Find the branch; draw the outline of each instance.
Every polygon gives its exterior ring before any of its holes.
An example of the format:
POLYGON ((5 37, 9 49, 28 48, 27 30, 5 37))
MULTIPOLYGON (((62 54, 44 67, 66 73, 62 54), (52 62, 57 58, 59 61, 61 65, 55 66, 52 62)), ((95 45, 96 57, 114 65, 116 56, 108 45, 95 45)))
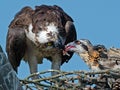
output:
POLYGON ((104 70, 96 72, 90 71, 70 71, 70 72, 55 70, 49 70, 45 71, 32 74, 27 77, 23 80, 20 80, 25 86, 26 84, 29 85, 31 84, 38 85, 45 88, 50 88, 54 89, 67 90, 71 89, 75 88, 73 89, 78 89, 85 88, 87 84, 88 85, 92 85, 95 84, 99 86, 99 85, 107 83, 107 82, 104 78, 110 78, 115 79, 113 78, 117 79, 120 78, 120 69, 116 70, 104 70), (52 72, 57 72, 58 74, 54 76, 46 76, 44 77, 42 76, 48 73, 51 73, 52 72), (38 75, 39 75, 40 78, 35 80, 31 80, 32 77, 37 75, 38 75), (92 75, 98 75, 103 76, 105 77, 103 78, 95 76, 97 77, 89 77, 92 75))

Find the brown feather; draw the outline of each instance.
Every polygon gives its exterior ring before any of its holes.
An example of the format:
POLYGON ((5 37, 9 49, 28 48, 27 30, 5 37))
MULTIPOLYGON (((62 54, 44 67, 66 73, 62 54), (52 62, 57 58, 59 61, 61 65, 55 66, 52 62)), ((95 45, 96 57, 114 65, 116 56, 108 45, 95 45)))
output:
POLYGON ((24 55, 26 47, 26 41, 25 37, 26 39, 24 31, 22 28, 15 28, 13 29, 9 29, 7 40, 7 44, 6 49, 8 56, 10 62, 14 70, 17 72, 17 68, 20 64, 20 62, 22 58, 24 55))
MULTIPOLYGON (((75 40, 76 40, 77 37, 76 32, 75 26, 74 26, 72 18, 63 11, 63 9, 56 5, 52 6, 42 5, 40 6, 36 6, 35 13, 33 16, 33 22, 35 26, 33 30, 33 32, 37 33, 38 32, 40 31, 38 30, 45 30, 45 28, 44 27, 40 27, 42 24, 42 26, 46 25, 46 22, 54 22, 55 25, 59 28, 59 32, 60 36, 65 37, 66 37, 66 39, 65 44, 66 44, 75 40)), ((67 52, 71 55, 70 56, 64 55, 62 53, 62 62, 61 64, 65 63, 63 62, 68 62, 68 60, 72 57, 73 53, 74 52, 67 52)))
POLYGON ((9 28, 7 35, 6 45, 6 49, 8 57, 9 60, 14 70, 17 72, 17 68, 20 64, 20 62, 23 57, 25 53, 26 47, 26 40, 25 29, 27 29, 29 24, 33 22, 32 21, 31 16, 33 12, 31 8, 29 7, 25 7, 19 12, 18 12, 12 22, 10 23, 9 28))
MULTIPOLYGON (((65 45, 68 44, 68 43, 73 41, 77 39, 77 36, 75 27, 72 21, 67 21, 65 26, 66 34, 66 38, 65 45)), ((61 63, 68 62, 71 57, 73 56, 73 52, 68 52, 69 56, 67 55, 63 55, 63 62, 61 63)))
MULTIPOLYGON (((76 40, 77 35, 76 34, 75 26, 74 26, 72 18, 63 11, 63 9, 56 5, 52 6, 42 5, 40 6, 36 6, 34 11, 29 7, 25 7, 19 12, 16 15, 12 22, 10 23, 9 28, 8 34, 7 36, 7 40, 6 49, 10 62, 15 70, 17 71, 17 68, 20 64, 21 59, 24 57, 25 54, 26 60, 27 60, 32 57, 32 56, 28 55, 29 51, 28 49, 31 49, 31 52, 33 56, 34 57, 37 59, 42 59, 44 57, 50 59, 51 62, 53 58, 55 59, 54 55, 56 54, 56 56, 59 62, 60 61, 62 55, 62 61, 60 62, 62 65, 65 61, 66 62, 72 57, 73 53, 74 52, 67 52, 71 55, 70 56, 64 55, 63 54, 61 50, 61 49, 52 50, 50 51, 49 49, 49 52, 44 50, 43 51, 41 50, 42 48, 36 46, 35 42, 27 39, 30 39, 26 36, 29 35, 25 33, 25 29, 26 30, 28 31, 27 33, 29 33, 29 32, 28 27, 31 23, 33 27, 32 29, 32 33, 37 37, 39 31, 40 32, 42 30, 46 30, 46 27, 44 26, 50 25, 48 24, 53 23, 58 30, 60 36, 64 39, 66 38, 66 40, 64 44, 66 44, 75 40, 76 40), (53 54, 50 52, 54 51, 53 54), (30 47, 34 48, 32 50, 30 47), (33 51, 37 51, 37 53, 35 52, 33 51), (28 48, 27 51, 26 48, 28 48), (50 54, 50 55, 47 54, 51 53, 50 54), (29 46, 30 46, 29 48, 28 47, 29 46), (60 51, 60 55, 59 53, 60 51)), ((36 72, 36 62, 34 66, 32 62, 31 61, 32 65, 29 67, 33 69, 31 69, 31 73, 36 72)), ((58 65, 55 65, 55 67, 53 63, 53 69, 59 69, 59 65, 59 63, 57 63, 58 65)), ((36 42, 40 45, 37 46, 40 46, 41 44, 40 42, 36 42)), ((39 60, 37 63, 40 61, 41 63, 42 61, 43 60, 39 60)), ((55 64, 57 60, 55 62, 53 59, 53 61, 55 64)), ((47 34, 50 35, 51 35, 51 33, 47 34)))

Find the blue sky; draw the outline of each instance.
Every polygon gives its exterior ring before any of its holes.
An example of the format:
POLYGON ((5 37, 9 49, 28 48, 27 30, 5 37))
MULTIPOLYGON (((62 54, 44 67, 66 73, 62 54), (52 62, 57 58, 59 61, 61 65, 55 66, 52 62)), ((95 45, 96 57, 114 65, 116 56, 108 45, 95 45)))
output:
MULTIPOLYGON (((73 18, 77 33, 77 38, 79 39, 84 38, 88 39, 94 44, 103 44, 108 48, 114 46, 119 48, 120 46, 120 1, 118 0, 10 0, 2 0, 0 4, 0 12, 1 10, 0 19, 1 20, 0 27, 0 44, 5 52, 6 36, 8 30, 8 26, 16 13, 23 7, 26 6, 32 6, 30 7, 34 8, 34 6, 43 4, 52 5, 58 5, 63 8, 66 13, 67 13, 73 18)), ((66 71, 75 70, 88 70, 88 68, 80 58, 78 55, 74 54, 74 55, 69 62, 64 64, 61 68, 61 69, 66 71)), ((23 78, 25 78, 28 74, 29 76, 29 68, 27 63, 23 62, 22 62, 19 68, 18 77, 23 78)), ((39 65, 39 71, 50 69, 51 65, 50 61, 44 60, 44 63, 41 65, 39 65)))

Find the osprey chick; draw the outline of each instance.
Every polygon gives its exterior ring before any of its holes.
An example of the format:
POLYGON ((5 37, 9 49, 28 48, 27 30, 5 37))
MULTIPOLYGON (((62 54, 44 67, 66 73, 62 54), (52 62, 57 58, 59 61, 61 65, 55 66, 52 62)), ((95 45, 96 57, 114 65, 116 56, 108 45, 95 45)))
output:
POLYGON ((117 62, 117 60, 113 60, 111 57, 112 54, 113 56, 113 52, 110 50, 112 49, 108 50, 106 49, 104 45, 99 45, 93 46, 89 40, 85 39, 79 39, 81 40, 76 40, 67 44, 65 47, 65 50, 66 52, 69 51, 77 53, 92 70, 100 70, 111 69, 115 69, 119 68, 120 64, 115 63, 117 62))

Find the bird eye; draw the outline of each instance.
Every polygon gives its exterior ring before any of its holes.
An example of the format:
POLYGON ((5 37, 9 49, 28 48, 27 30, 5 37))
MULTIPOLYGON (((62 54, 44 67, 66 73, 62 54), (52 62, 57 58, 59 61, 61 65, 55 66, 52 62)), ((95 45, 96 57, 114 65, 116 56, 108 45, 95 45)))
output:
POLYGON ((53 44, 53 42, 49 42, 48 41, 47 46, 52 46, 53 44))
POLYGON ((79 45, 81 42, 77 40, 74 42, 79 45))

